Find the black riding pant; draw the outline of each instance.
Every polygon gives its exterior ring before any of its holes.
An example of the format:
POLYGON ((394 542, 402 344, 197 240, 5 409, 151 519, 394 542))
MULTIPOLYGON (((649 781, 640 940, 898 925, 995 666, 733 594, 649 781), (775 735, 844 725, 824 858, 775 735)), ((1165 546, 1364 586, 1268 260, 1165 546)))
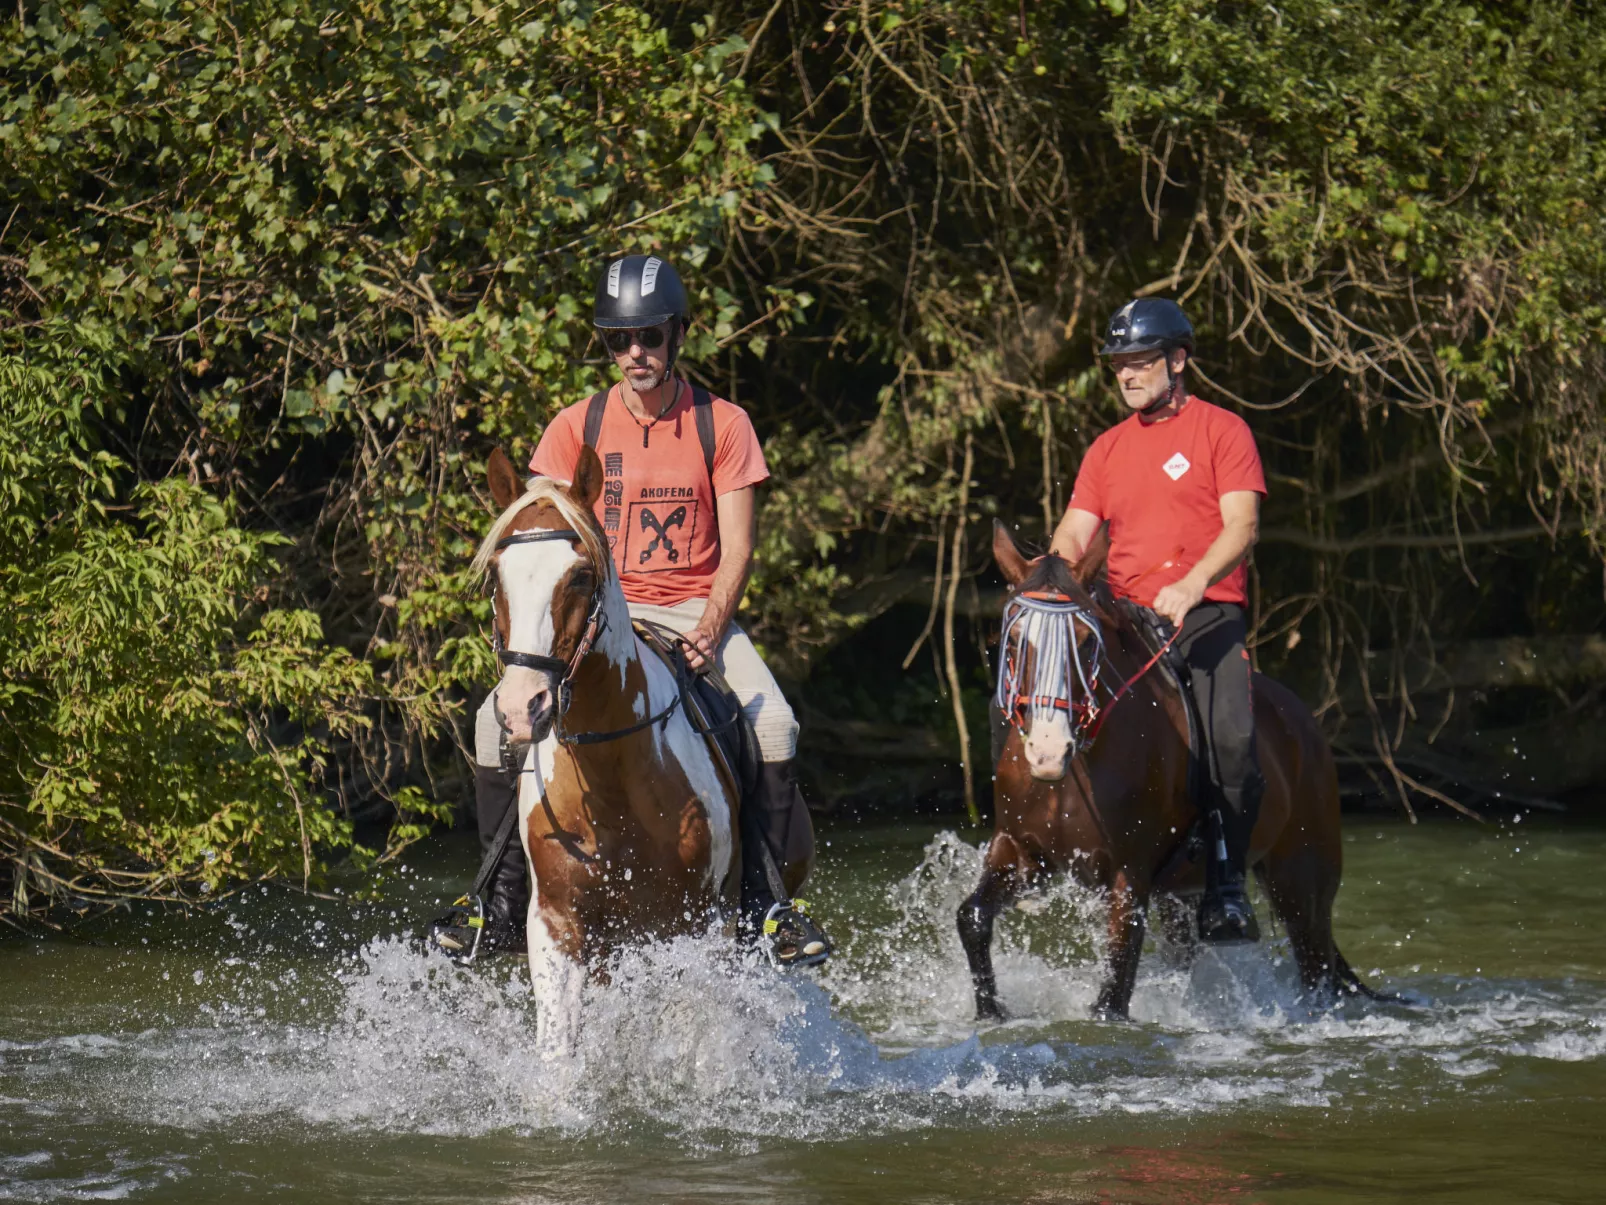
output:
POLYGON ((1171 653, 1186 666, 1193 698, 1204 729, 1205 745, 1203 767, 1220 808, 1229 858, 1238 868, 1243 866, 1264 786, 1257 759, 1254 725, 1251 664, 1246 647, 1247 628, 1244 608, 1238 604, 1206 601, 1189 612, 1171 653))

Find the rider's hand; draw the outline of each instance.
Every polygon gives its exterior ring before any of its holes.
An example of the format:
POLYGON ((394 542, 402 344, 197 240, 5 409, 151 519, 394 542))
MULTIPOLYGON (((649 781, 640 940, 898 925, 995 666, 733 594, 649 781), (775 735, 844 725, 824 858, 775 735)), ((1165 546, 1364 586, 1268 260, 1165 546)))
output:
POLYGON ((1206 586, 1197 583, 1190 575, 1162 588, 1155 597, 1152 608, 1157 613, 1171 622, 1177 629, 1181 629, 1188 613, 1203 600, 1206 586))
POLYGON ((713 664, 719 639, 717 635, 708 632, 699 626, 685 633, 682 638, 688 666, 695 671, 700 671, 713 664))

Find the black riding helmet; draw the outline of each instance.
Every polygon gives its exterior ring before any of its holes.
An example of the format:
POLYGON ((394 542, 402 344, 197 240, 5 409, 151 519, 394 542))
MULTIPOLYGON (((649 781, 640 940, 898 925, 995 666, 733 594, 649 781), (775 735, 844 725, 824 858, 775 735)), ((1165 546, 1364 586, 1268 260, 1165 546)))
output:
POLYGON ((659 257, 636 254, 624 256, 611 261, 601 275, 596 288, 593 325, 602 329, 634 329, 655 326, 676 317, 684 328, 689 321, 689 304, 685 288, 675 268, 666 260, 659 257))
POLYGON ((1195 341, 1193 326, 1179 305, 1172 300, 1143 298, 1132 300, 1111 316, 1107 327, 1104 345, 1100 349, 1100 356, 1159 350, 1168 351, 1179 346, 1192 353, 1195 341))

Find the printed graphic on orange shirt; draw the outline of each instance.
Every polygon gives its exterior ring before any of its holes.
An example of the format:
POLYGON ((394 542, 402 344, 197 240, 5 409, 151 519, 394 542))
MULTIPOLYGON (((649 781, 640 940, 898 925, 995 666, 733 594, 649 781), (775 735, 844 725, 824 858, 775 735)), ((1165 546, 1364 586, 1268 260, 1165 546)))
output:
POLYGON ((623 497, 623 453, 612 452, 605 455, 603 496, 604 510, 603 526, 610 553, 617 547, 623 497))
MULTIPOLYGON (((630 503, 625 525, 623 565, 626 572, 635 573, 664 572, 688 567, 697 525, 699 504, 695 498, 680 499, 672 496, 662 500, 640 501, 630 503)), ((646 492, 676 493, 680 491, 663 490, 646 492)))

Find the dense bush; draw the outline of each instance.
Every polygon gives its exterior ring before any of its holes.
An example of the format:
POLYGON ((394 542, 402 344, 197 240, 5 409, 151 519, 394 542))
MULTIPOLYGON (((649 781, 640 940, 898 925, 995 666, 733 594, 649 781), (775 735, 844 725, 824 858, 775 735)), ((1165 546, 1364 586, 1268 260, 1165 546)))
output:
MULTIPOLYGON (((353 839, 332 798, 391 801, 414 823, 449 804, 467 704, 493 673, 466 553, 486 521, 481 468, 493 443, 526 455, 545 418, 603 378, 585 318, 597 263, 610 252, 657 247, 677 258, 697 294, 691 370, 753 411, 775 470, 747 619, 801 678, 856 624, 925 591, 947 612, 986 559, 978 521, 998 513, 1039 532, 1062 507, 1081 448, 1118 413, 1092 354, 1104 315, 1135 291, 1180 296, 1200 323, 1202 391, 1250 411, 1274 480, 1258 564, 1262 660, 1302 682, 1355 752, 1390 765, 1415 721, 1407 654, 1493 633, 1586 630, 1599 622, 1603 499, 1602 22, 1593 9, 1549 0, 1518 4, 947 0, 887 3, 500 4, 399 0, 314 9, 293 0, 23 5, 0 41, 0 345, 8 354, 3 679, 9 763, 0 779, 5 856, 61 877, 165 891, 248 873, 308 875, 353 839), (121 745, 143 753, 112 772, 107 751, 121 745)), ((975 683, 945 640, 947 688, 975 683)))

